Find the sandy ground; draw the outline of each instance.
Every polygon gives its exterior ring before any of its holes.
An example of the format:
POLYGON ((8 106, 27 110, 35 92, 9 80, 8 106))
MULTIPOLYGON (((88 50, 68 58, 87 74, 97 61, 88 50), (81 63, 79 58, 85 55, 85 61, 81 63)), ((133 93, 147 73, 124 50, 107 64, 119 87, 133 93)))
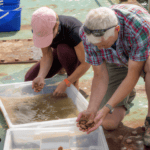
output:
MULTIPOLYGON (((83 81, 79 83, 80 91, 84 96, 85 98, 89 98, 89 97, 91 93, 91 91, 92 79, 88 79, 90 80, 83 80, 83 81)), ((137 95, 138 94, 144 94, 146 97, 145 86, 146 85, 136 85, 135 87, 137 95)))
POLYGON ((0 63, 8 63, 13 62, 11 63, 15 62, 17 63, 24 62, 33 62, 37 61, 41 58, 42 54, 41 49, 34 47, 34 45, 32 39, 27 39, 23 40, 10 40, 8 41, 4 40, 0 41, 0 63))

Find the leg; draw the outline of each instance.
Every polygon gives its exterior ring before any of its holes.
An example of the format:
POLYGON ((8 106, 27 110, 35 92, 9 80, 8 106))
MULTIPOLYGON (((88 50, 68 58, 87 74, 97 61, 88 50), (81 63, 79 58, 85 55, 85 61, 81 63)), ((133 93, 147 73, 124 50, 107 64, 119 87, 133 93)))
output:
POLYGON ((150 117, 150 91, 149 93, 150 89, 150 55, 146 62, 144 67, 145 77, 145 87, 148 100, 148 112, 147 116, 150 117))
POLYGON ((150 89, 150 79, 149 81, 150 77, 150 55, 146 62, 144 67, 145 77, 145 87, 148 100, 148 111, 147 116, 145 122, 145 131, 146 129, 144 136, 144 143, 146 146, 150 146, 150 91, 149 93, 150 89))
POLYGON ((113 113, 112 114, 108 114, 104 120, 102 124, 103 128, 106 130, 112 130, 117 129, 117 128, 119 124, 123 119, 125 115, 126 111, 125 107, 121 106, 119 106, 115 108, 113 113))
MULTIPOLYGON (((75 49, 65 44, 59 44, 57 48, 58 56, 59 61, 63 67, 64 67, 66 71, 68 76, 70 76, 80 64, 80 63, 75 52, 75 49)), ((79 89, 78 85, 79 81, 78 80, 73 83, 77 89, 79 89)))
POLYGON ((31 67, 28 71, 25 76, 25 81, 30 81, 34 80, 37 76, 39 71, 40 65, 40 61, 38 62, 31 67))
MULTIPOLYGON (((58 58, 57 53, 57 49, 54 49, 53 52, 53 61, 52 66, 46 77, 46 78, 50 78, 54 76, 58 71, 59 73, 59 71, 62 67, 62 66, 59 61, 58 58)), ((30 81, 34 80, 37 76, 39 72, 40 68, 40 61, 38 62, 29 69, 25 76, 25 81, 30 81)))
MULTIPOLYGON (((108 88, 106 94, 103 99, 102 101, 99 109, 101 109, 108 101, 119 86, 126 76, 128 71, 129 70, 125 67, 118 67, 117 65, 113 64, 108 64, 107 62, 107 66, 109 77, 109 83, 108 88)), ((108 114, 105 119, 102 125, 106 130, 113 130, 117 128, 119 124, 122 120, 124 117, 127 110, 129 110, 130 102, 134 99, 135 95, 134 96, 135 92, 131 92, 131 96, 130 94, 121 102, 116 106, 114 111, 113 114, 108 114)))
POLYGON ((57 73, 60 75, 66 74, 64 73, 66 72, 64 68, 63 68, 57 73))

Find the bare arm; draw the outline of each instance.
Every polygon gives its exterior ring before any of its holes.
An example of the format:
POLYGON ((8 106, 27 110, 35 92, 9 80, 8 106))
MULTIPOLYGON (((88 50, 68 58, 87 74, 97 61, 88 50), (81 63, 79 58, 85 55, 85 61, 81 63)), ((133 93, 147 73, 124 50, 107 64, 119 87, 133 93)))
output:
POLYGON ((84 47, 82 42, 80 42, 75 48, 74 46, 76 54, 78 58, 78 59, 81 63, 76 69, 67 79, 72 83, 76 81, 78 79, 90 68, 90 64, 89 64, 85 62, 85 58, 84 47))
POLYGON ((32 84, 32 88, 33 88, 35 92, 40 92, 41 90, 42 88, 43 90, 44 84, 45 84, 44 79, 47 75, 52 65, 53 60, 52 51, 50 47, 46 47, 48 48, 42 48, 43 57, 42 58, 40 61, 40 69, 37 77, 33 80, 32 84))
MULTIPOLYGON (((86 63, 85 60, 84 46, 83 45, 81 41, 75 48, 74 46, 76 54, 78 58, 78 59, 81 63, 75 70, 67 79, 72 83, 73 83, 77 80, 89 69, 90 65, 91 64, 86 63)), ((65 82, 66 81, 62 81, 57 87, 53 94, 55 96, 56 96, 60 95, 64 93, 67 87, 67 86, 65 82)))
POLYGON ((102 100, 106 93, 108 87, 109 79, 108 73, 107 69, 106 64, 104 61, 101 65, 97 66, 93 66, 94 73, 94 77, 92 82, 91 95, 88 108, 88 111, 92 111, 97 112, 101 103, 102 100))
POLYGON ((40 49, 42 50, 43 56, 40 61, 40 70, 38 74, 38 76, 43 77, 41 78, 45 78, 47 75, 52 65, 53 60, 52 49, 49 47, 44 48, 40 49))
MULTIPOLYGON (((113 107, 114 107, 124 99, 132 90, 136 84, 141 74, 142 69, 144 65, 144 62, 140 62, 132 61, 130 58, 129 60, 128 69, 128 73, 126 77, 115 92, 112 96, 108 102, 108 104, 109 104, 113 107)), ((95 126, 91 129, 88 131, 88 134, 93 131, 97 129, 102 123, 106 116, 109 112, 111 110, 105 106, 100 110, 98 111, 96 117, 94 118, 95 126)))
POLYGON ((114 107, 124 99, 132 90, 136 84, 141 74, 144 64, 144 63, 142 60, 141 62, 133 61, 130 59, 129 60, 128 69, 128 73, 126 77, 120 85, 116 91, 113 95, 108 102, 108 104, 109 104, 113 107, 114 107))

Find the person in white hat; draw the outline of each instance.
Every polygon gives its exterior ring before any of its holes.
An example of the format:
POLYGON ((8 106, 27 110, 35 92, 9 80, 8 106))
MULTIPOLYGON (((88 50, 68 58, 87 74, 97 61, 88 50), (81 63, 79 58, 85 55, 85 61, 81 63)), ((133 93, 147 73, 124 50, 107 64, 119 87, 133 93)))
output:
POLYGON ((90 121, 95 121, 95 126, 85 132, 89 133, 97 129, 101 125, 107 130, 115 130, 119 125, 125 116, 126 112, 130 109, 130 104, 129 95, 137 83, 140 76, 144 78, 146 92, 148 101, 147 108, 148 106, 147 114, 145 117, 145 126, 144 143, 146 146, 150 146, 150 15, 146 9, 136 5, 126 4, 119 4, 108 7, 100 7, 92 10, 87 14, 86 19, 83 25, 80 30, 80 35, 84 44, 86 56, 86 62, 92 65, 94 72, 94 77, 92 82, 91 95, 88 107, 86 111, 80 113, 77 119, 77 123, 82 117, 82 116, 86 116, 90 121), (120 65, 120 68, 116 67, 120 65))
POLYGON ((33 81, 32 87, 36 93, 42 90, 45 84, 44 79, 47 78, 51 78, 61 70, 61 68, 65 68, 65 69, 67 73, 68 77, 59 84, 53 94, 55 96, 59 96, 63 94, 68 86, 70 86, 70 84, 74 84, 78 90, 79 88, 78 83, 79 78, 89 69, 90 66, 91 65, 85 62, 85 58, 84 47, 81 39, 79 35, 79 30, 82 25, 80 21, 73 17, 69 16, 58 15, 51 9, 47 7, 42 7, 38 9, 33 13, 32 18, 31 24, 33 32, 33 37, 34 45, 42 50, 43 56, 39 62, 32 66, 26 74, 25 77, 25 81, 33 81))

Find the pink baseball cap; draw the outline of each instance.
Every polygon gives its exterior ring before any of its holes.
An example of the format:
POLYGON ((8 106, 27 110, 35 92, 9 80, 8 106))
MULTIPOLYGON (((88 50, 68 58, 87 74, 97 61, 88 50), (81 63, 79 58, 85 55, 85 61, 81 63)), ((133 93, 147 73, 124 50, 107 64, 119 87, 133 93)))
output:
POLYGON ((47 47, 52 43, 53 39, 53 29, 56 23, 56 13, 51 9, 47 7, 42 7, 38 9, 33 13, 32 18, 31 24, 33 31, 33 41, 35 46, 39 48, 43 48, 47 47))

